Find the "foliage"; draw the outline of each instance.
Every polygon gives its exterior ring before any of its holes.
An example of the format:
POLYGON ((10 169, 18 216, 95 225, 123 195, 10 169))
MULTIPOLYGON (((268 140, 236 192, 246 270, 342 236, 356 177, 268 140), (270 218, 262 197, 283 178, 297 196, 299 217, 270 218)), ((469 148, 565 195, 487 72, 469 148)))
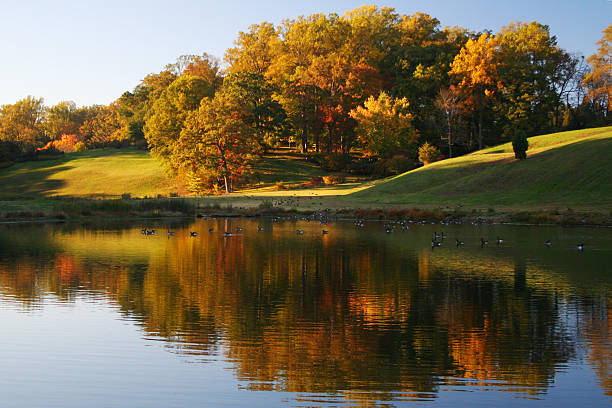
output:
POLYGON ((388 157, 401 152, 409 152, 416 142, 417 134, 412 125, 412 116, 408 111, 409 104, 406 98, 394 99, 383 92, 377 98, 371 97, 366 100, 363 107, 359 106, 350 112, 351 117, 359 123, 356 130, 363 147, 368 153, 383 157, 388 157))
POLYGON ((44 109, 43 100, 29 96, 12 104, 2 105, 0 108, 0 141, 14 143, 18 146, 21 154, 30 153, 43 144, 45 140, 45 136, 43 130, 44 109))
POLYGON ((595 107, 597 113, 601 116, 608 116, 612 109, 612 23, 603 32, 604 34, 601 40, 597 42, 598 47, 597 52, 589 57, 588 62, 592 67, 592 71, 584 76, 584 83, 588 90, 588 98, 595 107))
POLYGON ((440 156, 440 152, 438 148, 426 142, 418 149, 418 157, 421 162, 425 164, 429 164, 430 163, 438 160, 440 156))
POLYGON ((198 109, 200 102, 203 98, 212 96, 215 88, 202 78, 190 75, 184 75, 173 81, 170 85, 155 102, 151 111, 151 116, 147 119, 144 129, 145 136, 153 156, 159 159, 173 171, 178 169, 179 163, 174 159, 178 141, 186 119, 189 113, 198 109))
POLYGON ((212 98, 206 98, 202 100, 200 107, 189 115, 182 130, 172 160, 174 168, 180 168, 187 172, 203 172, 213 179, 222 180, 227 193, 232 192, 232 184, 254 159, 257 152, 257 147, 250 128, 244 120, 245 114, 245 106, 229 92, 219 92, 212 98))
POLYGON ((519 128, 515 133, 512 139, 512 145, 515 156, 516 159, 521 160, 525 160, 527 157, 526 152, 529 146, 527 138, 525 132, 519 128))

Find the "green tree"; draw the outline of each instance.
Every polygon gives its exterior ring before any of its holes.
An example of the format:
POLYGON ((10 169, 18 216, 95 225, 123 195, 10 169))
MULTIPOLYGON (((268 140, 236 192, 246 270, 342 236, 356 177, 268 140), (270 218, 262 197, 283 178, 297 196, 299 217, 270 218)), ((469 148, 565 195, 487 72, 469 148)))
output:
POLYGON ((223 88, 226 93, 231 95, 239 104, 243 105, 244 120, 246 124, 252 128, 254 136, 256 140, 262 148, 266 148, 278 141, 280 135, 283 131, 286 123, 286 114, 280 103, 275 100, 274 95, 274 86, 268 81, 266 81, 263 75, 258 73, 245 71, 241 71, 230 74, 225 78, 223 88))
POLYGON ((231 94, 224 92, 219 92, 212 98, 205 98, 201 103, 198 109, 192 112, 188 116, 178 142, 180 148, 175 150, 175 154, 173 158, 176 162, 175 166, 180 167, 188 173, 199 175, 206 179, 222 180, 227 194, 233 191, 233 180, 245 170, 256 156, 258 147, 253 134, 253 128, 243 121, 246 116, 244 111, 245 107, 231 94))
POLYGON ((184 122, 189 113, 198 109, 201 100, 205 97, 211 97, 214 91, 213 87, 202 78, 189 75, 184 75, 174 80, 171 84, 154 103, 150 115, 146 121, 144 129, 145 137, 151 150, 152 155, 165 163, 169 169, 173 171, 177 170, 177 163, 172 160, 177 147, 176 143, 183 128, 184 122))
POLYGON ((515 132, 513 136, 512 141, 513 150, 515 154, 515 158, 519 160, 525 160, 527 157, 526 152, 528 149, 528 141, 526 135, 524 131, 519 129, 515 132))

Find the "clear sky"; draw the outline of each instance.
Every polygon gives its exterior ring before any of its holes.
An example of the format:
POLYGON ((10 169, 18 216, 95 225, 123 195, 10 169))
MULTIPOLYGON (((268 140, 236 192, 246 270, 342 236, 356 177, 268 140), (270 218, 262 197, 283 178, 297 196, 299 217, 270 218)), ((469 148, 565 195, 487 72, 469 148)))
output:
POLYGON ((563 49, 588 56, 596 50, 595 44, 602 36, 602 32, 612 21, 612 0, 475 0, 447 1, 439 0, 417 1, 412 0, 371 2, 346 0, 301 0, 297 2, 286 0, 233 1, 205 0, 97 0, 0 0, 0 104, 12 103, 28 95, 44 98, 48 106, 63 100, 72 100, 78 105, 107 104, 135 86, 147 73, 158 72, 167 64, 175 61, 179 55, 208 53, 222 58, 225 49, 230 48, 239 31, 246 31, 251 24, 267 21, 277 24, 284 19, 321 12, 339 14, 365 4, 394 7, 399 14, 412 14, 418 11, 427 13, 439 19, 442 25, 458 25, 476 31, 486 29, 496 31, 513 21, 536 21, 548 25, 563 49))

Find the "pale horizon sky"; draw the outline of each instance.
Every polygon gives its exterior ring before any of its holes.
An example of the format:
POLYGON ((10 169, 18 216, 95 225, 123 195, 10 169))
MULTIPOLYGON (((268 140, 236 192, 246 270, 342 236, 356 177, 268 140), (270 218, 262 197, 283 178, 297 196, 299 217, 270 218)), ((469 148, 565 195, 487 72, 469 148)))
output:
POLYGON ((107 0, 103 2, 67 0, 46 1, 0 0, 0 44, 2 55, 0 66, 0 105, 12 103, 29 95, 43 97, 48 107, 64 100, 72 100, 78 105, 107 104, 118 98, 123 92, 133 89, 147 74, 161 71, 166 64, 174 62, 179 55, 208 53, 222 59, 225 50, 231 47, 239 31, 246 31, 251 24, 267 21, 278 25, 282 20, 317 13, 343 13, 365 4, 394 7, 399 14, 427 13, 440 20, 442 26, 461 26, 474 31, 489 29, 496 31, 513 21, 536 21, 550 26, 551 33, 557 37, 559 45, 567 51, 582 53, 586 58, 593 53, 604 29, 612 22, 612 0, 518 0, 502 2, 482 0, 447 1, 435 0, 424 2, 408 0, 400 1, 369 2, 348 0, 295 2, 274 0, 250 1, 245 0, 222 2, 206 0, 177 0, 173 2, 154 0, 107 0))

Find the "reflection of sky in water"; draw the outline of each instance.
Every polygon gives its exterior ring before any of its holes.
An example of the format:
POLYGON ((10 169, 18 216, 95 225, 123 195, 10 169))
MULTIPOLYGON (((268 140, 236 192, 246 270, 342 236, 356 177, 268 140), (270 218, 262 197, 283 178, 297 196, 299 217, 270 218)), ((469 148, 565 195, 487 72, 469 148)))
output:
POLYGON ((291 222, 265 225, 269 235, 256 235, 257 221, 240 220, 216 225, 217 229, 246 226, 244 237, 232 241, 206 234, 211 220, 187 227, 173 226, 178 236, 168 241, 163 224, 159 226, 161 236, 150 239, 139 235, 139 229, 96 229, 45 226, 10 229, 16 241, 7 247, 7 231, 0 228, 0 302, 0 406, 49 407, 321 406, 368 405, 372 400, 397 406, 412 406, 415 399, 428 406, 519 406, 540 405, 573 406, 586 403, 590 406, 608 406, 611 399, 603 394, 591 357, 594 343, 600 348, 599 363, 612 366, 609 322, 610 278, 601 280, 597 264, 605 270, 610 238, 600 230, 577 229, 447 228, 449 245, 431 252, 427 245, 434 227, 414 227, 410 235, 386 235, 370 223, 361 237, 351 224, 329 224, 330 236, 321 237, 318 225, 291 222), (507 243, 504 248, 452 247, 455 234, 472 243, 484 235, 492 239, 503 233, 507 243), (321 390, 316 382, 318 366, 324 376, 337 371, 347 376, 335 390, 321 390), (516 324, 524 338, 515 344, 491 346, 492 342, 508 341, 500 334, 504 324, 516 324), (523 369, 537 373, 512 383, 515 371, 529 351, 536 356, 523 369), (597 247, 590 253, 569 252, 576 239, 591 239, 597 247), (505 375, 491 376, 500 357, 494 353, 507 354, 509 366, 496 368, 505 375), (382 373, 369 385, 367 374, 387 370, 393 383, 384 384, 382 373), (453 371, 461 364, 483 372, 458 376, 453 371), (551 236, 557 245, 549 251, 538 246, 551 236), (541 372, 537 372, 538 358, 552 359, 541 372), (555 356, 554 344, 533 344, 540 338, 562 346, 555 356), (554 330, 552 334, 527 335, 526 330, 554 330), (193 239, 182 237, 199 227, 200 237, 193 239), (475 348, 474 357, 457 354, 468 347, 475 348), (306 230, 305 237, 295 237, 296 225, 306 230), (419 392, 410 389, 421 380, 426 383, 419 392), (413 350, 399 350, 407 344, 420 344, 413 350), (291 392, 253 390, 286 390, 292 387, 303 389, 291 392), (525 271, 525 280, 518 279, 515 271, 525 271), (308 381, 300 384, 300 368, 308 381), (313 353, 336 353, 328 358, 313 353), (415 361, 411 354, 415 350, 421 353, 415 361), (506 307, 517 309, 507 312, 496 310, 506 307), (540 315, 550 309, 554 317, 540 315), (321 367, 327 362, 340 368, 321 367), (516 346, 516 353, 502 348, 516 346), (446 303, 445 295, 456 296, 446 303))

